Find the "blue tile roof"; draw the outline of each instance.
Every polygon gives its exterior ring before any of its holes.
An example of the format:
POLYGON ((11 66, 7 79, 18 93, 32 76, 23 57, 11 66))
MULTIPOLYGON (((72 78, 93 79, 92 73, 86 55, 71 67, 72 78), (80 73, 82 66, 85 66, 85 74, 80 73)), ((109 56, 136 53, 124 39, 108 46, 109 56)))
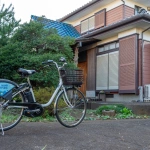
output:
MULTIPOLYGON (((44 24, 44 28, 48 29, 49 28, 55 28, 60 36, 64 37, 67 36, 76 38, 80 36, 80 34, 72 25, 65 23, 57 21, 55 21, 48 19, 45 18, 44 21, 41 22, 44 24)), ((31 14, 31 19, 35 21, 39 21, 38 20, 39 17, 32 15, 31 14)))

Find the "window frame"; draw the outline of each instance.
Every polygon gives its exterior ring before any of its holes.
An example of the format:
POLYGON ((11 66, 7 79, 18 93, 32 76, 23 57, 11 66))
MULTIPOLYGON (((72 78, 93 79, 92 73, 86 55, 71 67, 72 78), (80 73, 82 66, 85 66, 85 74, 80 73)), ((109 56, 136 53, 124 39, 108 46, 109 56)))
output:
POLYGON ((81 24, 81 31, 80 29, 81 33, 81 34, 88 33, 86 32, 93 31, 95 28, 95 15, 94 15, 92 16, 91 16, 83 20, 82 20, 80 24, 81 24), (82 33, 82 23, 84 22, 87 21, 88 22, 88 26, 87 29, 88 27, 87 31, 83 31, 82 33), (94 24, 93 28, 89 29, 89 20, 93 17, 94 17, 93 20, 93 24, 94 24))
POLYGON ((99 46, 97 50, 97 55, 101 55, 107 53, 108 53, 119 50, 119 45, 117 48, 117 44, 119 44, 119 41, 116 41, 112 42, 99 46), (99 50, 100 48, 104 48, 107 44, 110 49, 110 44, 113 44, 111 43, 115 43, 115 48, 102 51, 101 53, 99 50))
MULTIPOLYGON (((110 43, 104 44, 98 47, 97 46, 96 59, 96 77, 97 75, 97 56, 101 55, 108 54, 108 66, 109 64, 109 53, 111 53, 117 51, 118 51, 118 55, 119 55, 119 47, 116 45, 119 44, 119 41, 113 41, 115 42, 110 42, 110 43), (115 48, 113 49, 108 50, 101 52, 99 52, 99 48, 102 47, 104 47, 106 45, 110 45, 112 43, 115 43, 115 48)), ((107 93, 116 92, 118 93, 119 89, 119 78, 118 81, 118 89, 109 89, 109 66, 107 67, 108 69, 108 74, 107 78, 108 84, 107 89, 104 89, 103 91, 107 93)), ((97 90, 97 85, 95 85, 96 87, 95 86, 96 92, 102 91, 101 90, 97 90)), ((119 71, 118 73, 118 78, 119 76, 119 71)), ((118 56, 118 61, 119 61, 119 57, 118 56)), ((119 70, 119 65, 118 68, 119 70)))

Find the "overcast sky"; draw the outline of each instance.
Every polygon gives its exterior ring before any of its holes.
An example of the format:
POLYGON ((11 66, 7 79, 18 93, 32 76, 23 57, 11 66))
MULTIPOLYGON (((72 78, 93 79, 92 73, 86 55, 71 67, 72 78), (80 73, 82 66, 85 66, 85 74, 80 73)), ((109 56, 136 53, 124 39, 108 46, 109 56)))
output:
POLYGON ((54 20, 58 19, 64 16, 82 6, 92 0, 0 0, 0 5, 5 4, 6 7, 12 3, 12 5, 14 6, 15 16, 15 17, 18 21, 20 18, 22 23, 27 22, 30 20, 31 15, 41 16, 44 15, 46 16, 46 18, 54 20))

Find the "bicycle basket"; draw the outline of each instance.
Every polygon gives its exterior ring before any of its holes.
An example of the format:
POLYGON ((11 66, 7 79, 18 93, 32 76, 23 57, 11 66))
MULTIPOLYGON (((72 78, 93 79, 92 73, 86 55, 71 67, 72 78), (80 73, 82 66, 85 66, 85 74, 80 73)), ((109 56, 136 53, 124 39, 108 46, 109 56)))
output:
POLYGON ((83 70, 79 69, 66 69, 64 70, 60 70, 60 74, 63 82, 63 85, 74 85, 78 86, 82 85, 83 81, 83 70))

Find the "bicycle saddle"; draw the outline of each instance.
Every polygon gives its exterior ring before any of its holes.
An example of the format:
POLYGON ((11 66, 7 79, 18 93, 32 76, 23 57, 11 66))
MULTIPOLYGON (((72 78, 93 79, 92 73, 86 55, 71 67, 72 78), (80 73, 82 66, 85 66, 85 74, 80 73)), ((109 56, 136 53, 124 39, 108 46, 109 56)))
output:
POLYGON ((21 68, 19 68, 17 72, 21 75, 24 76, 32 75, 33 74, 37 72, 34 70, 29 70, 21 68))

